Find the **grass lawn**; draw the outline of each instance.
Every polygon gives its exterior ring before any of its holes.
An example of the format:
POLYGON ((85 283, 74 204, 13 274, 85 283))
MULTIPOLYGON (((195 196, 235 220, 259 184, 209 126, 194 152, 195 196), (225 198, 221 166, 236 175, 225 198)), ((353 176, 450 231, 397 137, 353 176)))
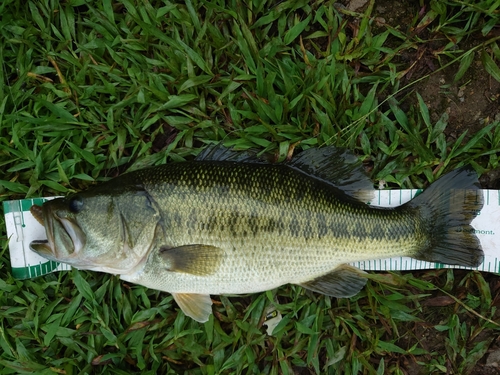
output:
MULTIPOLYGON (((192 159, 206 144, 219 143, 239 149, 257 148, 280 161, 303 149, 331 144, 351 149, 362 159, 376 186, 399 188, 423 188, 446 172, 470 163, 481 176, 482 187, 499 189, 500 121, 500 2, 495 0, 395 1, 361 1, 361 6, 316 0, 187 0, 183 1, 3 0, 0 5, 0 200, 64 194, 79 191, 127 171, 148 166, 192 159)), ((265 293, 242 296, 214 296, 214 315, 203 325, 183 316, 170 295, 123 282, 111 275, 80 271, 62 272, 26 281, 13 280, 2 214, 0 261, 0 374, 30 373, 45 374, 260 374, 495 374, 499 369, 485 364, 499 349, 497 339, 500 332, 500 278, 488 273, 446 270, 380 273, 360 293, 351 299, 333 299, 290 285, 265 293), (270 337, 263 326, 265 309, 273 302, 284 317, 270 337)))

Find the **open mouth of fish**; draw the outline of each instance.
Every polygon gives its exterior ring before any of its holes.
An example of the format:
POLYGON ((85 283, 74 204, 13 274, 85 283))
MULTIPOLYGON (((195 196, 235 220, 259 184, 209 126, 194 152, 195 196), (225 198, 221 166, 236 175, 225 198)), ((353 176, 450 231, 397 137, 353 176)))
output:
POLYGON ((62 256, 70 256, 79 252, 84 246, 86 237, 79 227, 71 218, 61 217, 54 211, 47 207, 47 205, 42 206, 34 205, 30 209, 31 214, 39 223, 45 227, 47 240, 35 240, 30 243, 31 250, 46 258, 51 259, 59 258, 62 256))

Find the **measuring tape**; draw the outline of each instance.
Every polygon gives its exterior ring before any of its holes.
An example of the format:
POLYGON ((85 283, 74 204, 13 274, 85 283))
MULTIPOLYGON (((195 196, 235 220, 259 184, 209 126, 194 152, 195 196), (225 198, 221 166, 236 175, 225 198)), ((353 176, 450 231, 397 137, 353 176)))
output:
MULTIPOLYGON (((40 205, 47 200, 54 199, 55 197, 7 201, 3 202, 13 276, 17 279, 29 279, 52 272, 72 269, 69 265, 48 260, 31 251, 29 247, 30 242, 46 238, 45 230, 30 213, 29 209, 33 204, 40 205)), ((353 266, 369 271, 398 271, 422 269, 450 268, 473 269, 488 272, 500 273, 500 196, 498 190, 481 190, 484 197, 484 207, 472 222, 476 235, 480 239, 485 255, 484 262, 477 268, 446 265, 439 263, 421 261, 405 257, 371 260, 352 263, 353 266)), ((407 202, 420 192, 421 190, 405 189, 403 190, 382 190, 376 191, 375 200, 369 204, 374 206, 387 207, 396 207, 407 202)))
MULTIPOLYGON (((474 229, 476 234, 480 241, 484 252, 484 262, 477 267, 468 267, 449 265, 439 263, 422 261, 407 257, 401 257, 362 261, 350 264, 354 266, 369 271, 399 271, 425 269, 452 268, 478 270, 487 272, 500 273, 500 266, 499 262, 500 256, 500 196, 498 190, 479 190, 478 194, 482 193, 484 203, 483 207, 471 224, 474 229)), ((370 205, 384 207, 394 207, 399 206, 409 201, 422 191, 414 189, 404 189, 400 190, 378 190, 374 200, 370 205)))
POLYGON ((32 251, 29 247, 30 242, 46 238, 45 229, 31 214, 29 210, 32 205, 39 205, 48 200, 56 198, 54 196, 49 198, 40 198, 6 201, 3 202, 4 213, 8 238, 12 272, 13 277, 17 279, 26 279, 33 278, 53 272, 72 269, 69 265, 47 260, 32 251))

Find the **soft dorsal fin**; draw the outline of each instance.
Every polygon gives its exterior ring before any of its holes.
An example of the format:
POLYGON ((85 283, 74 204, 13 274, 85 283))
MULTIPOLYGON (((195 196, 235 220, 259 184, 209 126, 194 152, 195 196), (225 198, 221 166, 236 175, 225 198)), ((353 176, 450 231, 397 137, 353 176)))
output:
POLYGON ((366 174, 357 157, 350 151, 331 146, 320 148, 311 148, 300 153, 289 162, 288 165, 330 183, 343 191, 348 195, 366 203, 372 199, 374 195, 374 191, 373 184, 366 174))

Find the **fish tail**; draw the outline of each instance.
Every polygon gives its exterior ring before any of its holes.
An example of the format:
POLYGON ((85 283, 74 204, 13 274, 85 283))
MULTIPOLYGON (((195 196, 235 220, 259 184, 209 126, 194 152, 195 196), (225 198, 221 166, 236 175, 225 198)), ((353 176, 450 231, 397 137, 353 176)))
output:
POLYGON ((476 172, 470 167, 463 167, 445 175, 434 183, 421 194, 411 201, 407 205, 419 211, 421 223, 428 235, 424 247, 412 256, 421 260, 461 266, 476 267, 484 261, 484 253, 471 222, 479 213, 483 206, 483 196, 480 190, 476 172))

